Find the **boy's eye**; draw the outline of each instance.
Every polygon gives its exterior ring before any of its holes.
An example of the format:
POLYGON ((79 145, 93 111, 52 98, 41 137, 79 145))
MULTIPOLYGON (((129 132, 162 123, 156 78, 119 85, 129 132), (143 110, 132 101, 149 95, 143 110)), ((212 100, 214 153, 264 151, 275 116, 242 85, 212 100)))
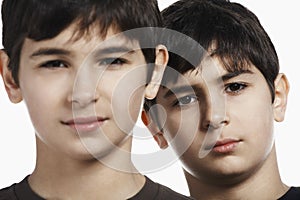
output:
POLYGON ((242 83, 229 83, 231 84, 227 84, 225 87, 225 91, 229 93, 237 93, 246 88, 247 86, 246 84, 242 83))
POLYGON ((46 62, 39 67, 46 68, 66 68, 68 67, 67 64, 66 65, 63 61, 57 60, 52 60, 54 61, 50 61, 46 62))
POLYGON ((182 106, 183 106, 196 102, 198 100, 196 96, 194 95, 188 95, 177 99, 177 102, 176 100, 175 105, 182 106))
POLYGON ((106 59, 102 59, 99 61, 99 65, 101 66, 105 65, 103 66, 112 65, 122 65, 126 63, 126 60, 121 58, 104 58, 106 59))

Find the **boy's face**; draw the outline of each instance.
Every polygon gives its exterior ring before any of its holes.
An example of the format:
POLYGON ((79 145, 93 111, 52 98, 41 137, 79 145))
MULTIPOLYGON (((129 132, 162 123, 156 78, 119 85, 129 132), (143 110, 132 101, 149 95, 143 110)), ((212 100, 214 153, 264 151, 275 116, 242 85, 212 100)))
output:
POLYGON ((269 88, 261 72, 253 65, 248 70, 237 73, 231 73, 225 70, 217 58, 213 58, 214 64, 207 60, 202 63, 201 68, 188 72, 181 76, 176 83, 167 83, 166 87, 161 87, 157 97, 157 104, 161 105, 165 110, 159 109, 157 117, 159 121, 165 121, 163 128, 163 134, 165 138, 158 138, 163 145, 162 139, 166 139, 180 156, 186 170, 195 177, 208 180, 218 180, 224 176, 247 174, 259 168, 268 158, 273 147, 274 140, 273 129, 273 120, 279 121, 283 120, 284 113, 288 88, 288 84, 285 76, 281 77, 276 83, 276 94, 275 101, 272 105, 269 88), (213 72, 215 67, 218 71, 218 73, 213 72))
MULTIPOLYGON (((103 42, 97 31, 93 32, 88 36, 75 40, 71 39, 75 28, 71 26, 54 38, 41 41, 25 40, 20 57, 19 74, 20 88, 7 88, 11 99, 23 98, 27 106, 34 128, 39 139, 50 148, 76 158, 90 159, 90 153, 99 158, 104 157, 115 148, 121 148, 125 144, 136 121, 144 95, 148 90, 146 84, 147 68, 143 54, 137 41, 131 41, 121 35, 103 42)), ((106 39, 117 33, 109 29, 106 39)), ((152 87, 150 96, 155 93, 152 87)), ((163 70, 160 70, 157 74, 162 74, 163 70)))

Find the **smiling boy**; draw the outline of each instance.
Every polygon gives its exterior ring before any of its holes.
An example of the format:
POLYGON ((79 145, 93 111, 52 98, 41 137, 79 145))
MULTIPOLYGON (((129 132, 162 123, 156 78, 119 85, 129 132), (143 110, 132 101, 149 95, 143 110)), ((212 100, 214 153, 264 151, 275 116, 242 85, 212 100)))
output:
POLYGON ((55 1, 21 0, 4 0, 2 5, 3 41, 4 50, 0 53, 1 61, 0 70, 9 99, 14 103, 24 100, 36 133, 37 160, 35 170, 22 181, 0 191, 0 199, 137 199, 189 199, 150 180, 136 171, 130 157, 132 137, 131 132, 140 110, 140 106, 144 97, 151 99, 155 97, 169 55, 164 46, 155 44, 152 28, 139 29, 135 28, 160 26, 160 14, 155 0, 145 1, 134 0, 126 1, 99 1, 65 0, 55 1))
MULTIPOLYGON (((270 39, 254 14, 242 5, 223 0, 183 0, 175 3, 162 12, 164 22, 166 27, 185 34, 201 45, 207 52, 195 51, 192 44, 187 53, 199 58, 199 63, 196 67, 188 61, 171 52, 168 65, 177 73, 165 73, 162 86, 155 100, 147 101, 145 106, 147 113, 143 112, 143 118, 159 145, 165 148, 169 142, 182 161, 185 175, 190 190, 191 196, 197 199, 282 199, 300 199, 299 189, 285 185, 281 180, 277 163, 273 129, 273 120, 280 122, 284 120, 289 86, 286 76, 279 72, 279 63, 275 49, 270 39), (159 104, 161 109, 151 110, 151 106, 159 104), (190 144, 187 149, 182 150, 182 146, 186 146, 190 144)), ((171 37, 167 46, 168 49, 183 48, 188 40, 178 41, 171 37)))

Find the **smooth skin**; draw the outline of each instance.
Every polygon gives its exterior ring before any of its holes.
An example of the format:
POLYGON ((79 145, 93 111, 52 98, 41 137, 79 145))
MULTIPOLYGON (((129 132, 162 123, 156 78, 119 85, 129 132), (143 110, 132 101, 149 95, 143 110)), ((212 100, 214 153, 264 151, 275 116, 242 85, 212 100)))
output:
MULTIPOLYGON (((277 165, 274 140, 273 125, 274 121, 280 122, 284 120, 289 86, 287 79, 284 74, 279 74, 275 81, 275 99, 273 103, 267 83, 260 71, 253 65, 248 66, 247 70, 231 73, 225 70, 217 57, 212 57, 219 74, 215 76, 215 82, 211 76, 207 82, 203 72, 209 70, 212 66, 204 61, 201 66, 184 74, 185 81, 179 79, 176 84, 170 83, 165 87, 160 88, 157 98, 157 103, 164 107, 167 117, 161 133, 152 123, 149 127, 160 147, 164 148, 170 143, 182 161, 185 174, 192 197, 200 199, 275 199, 283 195, 289 188, 281 181, 277 165), (184 87, 187 80, 194 90, 180 90, 171 95, 165 95, 171 91, 178 91, 176 88, 184 87), (221 98, 225 106, 223 111, 218 108, 218 104, 213 103, 216 98, 221 98), (201 147, 209 152, 204 158, 199 158, 199 151, 201 147), (187 143, 192 143, 183 154, 180 148, 187 143), (173 142, 176 135, 180 135, 181 142, 173 142), (219 85, 217 80, 222 80, 223 86, 219 85), (220 93, 210 92, 220 90, 220 93)), ((149 113, 143 112, 143 118, 150 122, 155 120, 149 113)), ((156 116, 159 121, 160 113, 156 116)))
POLYGON ((154 72, 150 82, 146 86, 146 61, 137 41, 130 41, 121 34, 109 42, 102 42, 118 33, 115 29, 110 28, 105 38, 100 39, 96 25, 89 34, 77 40, 73 39, 76 22, 54 38, 48 40, 36 41, 25 39, 21 52, 19 68, 19 85, 16 85, 8 66, 9 59, 5 52, 1 50, 1 65, 0 69, 8 96, 13 103, 18 103, 24 100, 29 112, 36 133, 37 151, 37 160, 36 167, 29 178, 29 184, 36 193, 47 199, 126 199, 136 194, 143 186, 146 178, 137 172, 130 159, 131 141, 130 133, 137 118, 143 98, 151 99, 156 96, 163 72, 168 60, 168 54, 166 48, 161 45, 157 46, 154 72), (125 128, 120 126, 116 118, 131 119, 125 128), (132 88, 127 94, 118 95, 113 91, 125 89, 132 88), (117 160, 115 168, 107 165, 101 161, 108 162, 112 160, 112 164, 117 160), (132 78, 137 81, 121 82, 127 78, 132 78), (126 168, 126 171, 118 170, 117 165, 126 168), (125 157, 118 154, 119 151, 126 152, 125 157), (114 107, 117 103, 120 107, 114 107))

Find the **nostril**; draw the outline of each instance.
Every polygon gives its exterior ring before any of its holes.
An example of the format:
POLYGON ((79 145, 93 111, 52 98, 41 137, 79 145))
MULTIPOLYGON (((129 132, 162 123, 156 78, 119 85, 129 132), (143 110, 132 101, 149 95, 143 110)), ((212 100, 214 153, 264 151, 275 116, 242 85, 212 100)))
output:
POLYGON ((211 123, 207 125, 207 130, 216 129, 217 129, 221 126, 220 125, 211 123))
POLYGON ((81 107, 84 107, 92 103, 96 103, 98 101, 98 97, 93 94, 81 92, 82 93, 78 93, 74 94, 73 95, 71 99, 72 99, 71 101, 73 105, 77 105, 81 107))
POLYGON ((223 122, 222 120, 220 124, 223 125, 227 125, 228 124, 228 120, 223 120, 223 122))
POLYGON ((228 124, 228 120, 219 120, 217 121, 207 121, 204 126, 204 127, 206 130, 217 129, 227 125, 228 124))

